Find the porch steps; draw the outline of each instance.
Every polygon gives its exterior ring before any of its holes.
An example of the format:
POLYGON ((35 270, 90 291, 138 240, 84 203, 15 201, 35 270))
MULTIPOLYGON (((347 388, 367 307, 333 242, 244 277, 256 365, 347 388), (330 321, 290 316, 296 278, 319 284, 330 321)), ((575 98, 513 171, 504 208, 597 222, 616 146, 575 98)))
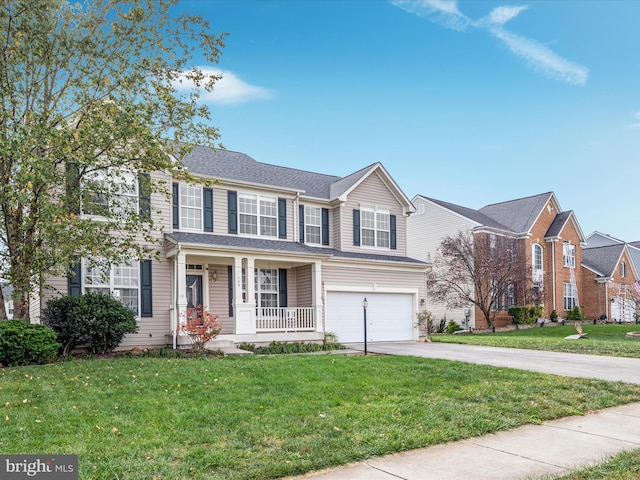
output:
POLYGON ((241 356, 244 355, 253 355, 253 352, 252 352, 235 347, 234 342, 229 340, 213 340, 208 342, 206 346, 207 350, 213 351, 217 351, 221 352, 224 356, 237 355, 241 356))

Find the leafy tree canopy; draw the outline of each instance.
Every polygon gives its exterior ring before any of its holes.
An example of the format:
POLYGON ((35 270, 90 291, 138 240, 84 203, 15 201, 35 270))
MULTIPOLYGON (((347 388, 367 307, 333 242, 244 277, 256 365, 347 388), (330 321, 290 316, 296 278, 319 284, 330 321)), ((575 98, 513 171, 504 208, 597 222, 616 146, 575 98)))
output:
POLYGON ((74 255, 97 255, 112 262, 150 255, 159 239, 148 204, 133 208, 129 194, 139 188, 148 195, 168 194, 166 185, 151 173, 163 171, 175 176, 191 178, 176 160, 193 144, 213 146, 219 135, 210 122, 210 110, 197 102, 202 89, 210 91, 218 77, 207 75, 191 63, 196 52, 208 63, 218 63, 226 34, 212 32, 203 17, 188 14, 174 15, 172 8, 178 0, 84 0, 75 4, 64 0, 13 0, 0 3, 0 207, 0 276, 14 285, 14 316, 28 319, 29 293, 39 289, 48 275, 66 273, 74 255), (184 81, 193 89, 176 88, 184 81), (80 207, 94 216, 80 215, 80 207))

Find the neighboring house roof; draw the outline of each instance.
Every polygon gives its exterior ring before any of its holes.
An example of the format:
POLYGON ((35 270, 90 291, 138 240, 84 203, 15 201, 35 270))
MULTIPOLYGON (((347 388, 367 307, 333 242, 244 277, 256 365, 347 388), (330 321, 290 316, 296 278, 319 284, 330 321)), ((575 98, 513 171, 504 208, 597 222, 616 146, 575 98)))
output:
POLYGON ((542 194, 489 205, 480 209, 479 212, 483 213, 503 225, 516 234, 524 234, 529 233, 543 209, 550 199, 554 200, 558 212, 561 211, 552 191, 542 194))
POLYGON ((475 222, 480 225, 503 230, 508 230, 508 228, 486 215, 476 210, 446 202, 432 198, 419 195, 419 197, 431 202, 475 222))
POLYGON ((587 241, 584 248, 591 248, 596 247, 607 246, 617 244, 621 244, 625 243, 624 241, 603 233, 595 231, 587 237, 587 241))
POLYGON ((587 248, 583 250, 583 254, 582 265, 591 270, 601 277, 613 277, 625 248, 625 244, 616 244, 606 246, 587 248))
POLYGON ((631 242, 628 244, 637 249, 640 249, 640 241, 633 241, 635 242, 631 242))
POLYGON ((253 250, 267 252, 278 252, 286 254, 301 255, 308 257, 321 257, 391 262, 421 266, 426 266, 430 264, 408 257, 352 252, 346 252, 324 247, 314 247, 301 243, 243 237, 185 232, 175 232, 166 234, 166 238, 175 243, 193 245, 214 246, 220 249, 232 249, 253 250))

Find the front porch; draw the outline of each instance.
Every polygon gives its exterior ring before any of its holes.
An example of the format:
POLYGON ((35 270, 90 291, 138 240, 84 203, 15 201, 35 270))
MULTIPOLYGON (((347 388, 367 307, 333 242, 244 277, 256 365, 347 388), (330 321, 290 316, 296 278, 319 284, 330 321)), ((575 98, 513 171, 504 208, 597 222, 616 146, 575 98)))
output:
POLYGON ((182 246, 178 249, 170 249, 166 255, 173 262, 172 279, 173 297, 171 301, 172 318, 170 335, 173 349, 189 344, 189 339, 180 334, 180 326, 186 319, 187 313, 198 306, 217 316, 222 328, 216 340, 212 341, 212 346, 217 341, 263 344, 275 341, 321 341, 323 337, 321 282, 321 260, 313 258, 255 252, 253 256, 237 253, 232 255, 200 246, 182 246))

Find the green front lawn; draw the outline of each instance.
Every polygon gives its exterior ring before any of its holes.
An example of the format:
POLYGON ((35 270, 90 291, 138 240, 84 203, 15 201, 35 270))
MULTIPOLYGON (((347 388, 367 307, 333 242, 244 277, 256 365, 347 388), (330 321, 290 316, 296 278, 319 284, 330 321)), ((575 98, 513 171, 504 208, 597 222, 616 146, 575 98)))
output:
POLYGON ((124 358, 108 360, 75 360, 51 365, 0 369, 0 453, 36 454, 40 453, 79 454, 81 479, 267 479, 299 474, 383 454, 451 441, 640 400, 640 385, 567 378, 508 369, 410 357, 326 355, 285 355, 232 358, 124 358))
POLYGON ((601 324, 595 325, 586 323, 582 325, 583 333, 587 333, 587 337, 577 340, 565 340, 565 337, 577 333, 573 325, 546 326, 542 328, 535 327, 504 332, 464 334, 460 335, 433 335, 433 342, 458 343, 504 347, 542 350, 640 358, 640 338, 630 338, 625 336, 627 332, 640 331, 640 325, 634 324, 601 324))

